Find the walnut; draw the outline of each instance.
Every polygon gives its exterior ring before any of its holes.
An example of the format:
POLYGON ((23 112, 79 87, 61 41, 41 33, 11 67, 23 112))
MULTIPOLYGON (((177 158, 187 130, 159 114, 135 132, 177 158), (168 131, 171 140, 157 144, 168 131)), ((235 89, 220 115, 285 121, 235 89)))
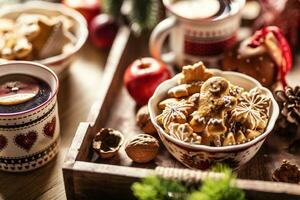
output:
POLYGON ((140 163, 145 163, 149 162, 155 158, 157 156, 159 148, 159 143, 157 139, 150 135, 146 134, 139 134, 128 141, 126 145, 125 150, 129 158, 135 162, 140 163))
POLYGON ((93 140, 93 144, 92 145, 95 152, 102 158, 110 158, 116 155, 122 144, 123 144, 124 138, 121 132, 118 131, 110 128, 102 128, 96 135, 93 140))
POLYGON ((150 134, 156 134, 157 132, 151 121, 147 106, 142 106, 138 111, 136 117, 136 123, 139 128, 145 133, 150 134))

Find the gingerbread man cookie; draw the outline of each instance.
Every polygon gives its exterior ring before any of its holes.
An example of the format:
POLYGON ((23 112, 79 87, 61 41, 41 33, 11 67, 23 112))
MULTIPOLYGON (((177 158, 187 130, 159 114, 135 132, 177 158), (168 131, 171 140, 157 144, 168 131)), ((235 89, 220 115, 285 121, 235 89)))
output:
POLYGON ((225 113, 234 107, 236 103, 236 98, 230 95, 229 94, 229 90, 230 86, 229 82, 225 79, 221 77, 212 77, 205 82, 201 88, 199 103, 199 106, 197 111, 193 113, 192 119, 190 123, 193 129, 197 132, 201 132, 205 131, 216 145, 218 146, 220 145, 215 143, 220 143, 220 136, 225 133, 227 129, 225 125, 225 113))

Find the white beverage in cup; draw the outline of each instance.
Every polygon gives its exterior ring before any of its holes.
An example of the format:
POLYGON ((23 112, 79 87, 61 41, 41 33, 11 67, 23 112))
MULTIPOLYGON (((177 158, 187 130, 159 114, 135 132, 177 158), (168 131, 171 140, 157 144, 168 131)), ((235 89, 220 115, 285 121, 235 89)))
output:
POLYGON ((245 0, 162 0, 169 14, 168 18, 159 23, 152 33, 149 44, 150 51, 153 57, 162 61, 180 66, 196 62, 200 60, 205 62, 209 65, 215 65, 221 59, 224 52, 233 46, 236 41, 236 36, 240 26, 240 12, 245 3, 245 0), (170 53, 162 53, 162 48, 168 35, 170 37, 169 45, 170 53))

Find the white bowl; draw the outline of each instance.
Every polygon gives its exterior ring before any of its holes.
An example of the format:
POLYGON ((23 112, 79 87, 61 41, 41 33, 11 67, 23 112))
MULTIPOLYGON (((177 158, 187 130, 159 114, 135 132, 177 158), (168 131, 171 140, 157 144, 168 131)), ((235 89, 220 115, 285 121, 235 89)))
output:
POLYGON ((191 168, 202 169, 207 169, 219 162, 224 163, 235 169, 249 161, 258 151, 268 135, 272 130, 279 115, 279 107, 270 90, 262 86, 258 81, 251 77, 238 72, 224 71, 216 69, 209 69, 217 76, 224 77, 232 83, 242 87, 248 90, 257 87, 261 89, 261 91, 271 99, 270 117, 266 131, 256 138, 246 143, 236 145, 220 147, 215 147, 203 145, 190 144, 182 141, 171 136, 164 131, 162 127, 157 124, 155 117, 161 113, 157 105, 161 101, 166 98, 169 89, 177 85, 179 76, 174 76, 172 79, 165 81, 158 86, 155 92, 149 101, 148 106, 151 120, 157 130, 162 141, 170 153, 178 160, 185 165, 191 168))
POLYGON ((13 19, 17 18, 21 14, 27 13, 42 14, 48 16, 64 15, 70 18, 74 21, 74 35, 76 38, 76 42, 73 49, 71 51, 55 56, 40 60, 36 60, 33 62, 37 62, 51 68, 56 74, 58 74, 63 71, 67 67, 68 67, 71 62, 74 55, 78 52, 85 42, 88 36, 88 32, 86 20, 84 18, 79 12, 73 9, 67 7, 62 4, 57 3, 53 3, 41 1, 32 1, 21 4, 10 5, 5 7, 0 10, 0 18, 8 18, 13 19))

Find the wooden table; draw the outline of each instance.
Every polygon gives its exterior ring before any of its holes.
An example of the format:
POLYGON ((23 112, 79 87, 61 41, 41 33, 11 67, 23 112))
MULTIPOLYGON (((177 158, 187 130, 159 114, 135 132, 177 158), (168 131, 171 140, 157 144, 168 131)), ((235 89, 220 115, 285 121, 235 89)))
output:
MULTIPOLYGON (((61 82, 59 95, 58 95, 61 126, 61 136, 62 140, 60 152, 59 153, 55 160, 40 169, 31 172, 15 174, 0 172, 0 199, 6 199, 11 200, 20 199, 24 200, 39 199, 44 199, 48 200, 57 199, 66 199, 61 167, 70 144, 80 121, 85 121, 86 117, 91 105, 98 97, 98 90, 107 55, 107 53, 102 52, 92 47, 91 44, 86 44, 71 67, 65 72, 60 77, 61 82)), ((299 79, 300 70, 299 65, 288 77, 288 82, 292 85, 300 85, 300 77, 299 79)))
POLYGON ((60 76, 60 88, 58 96, 60 120, 61 124, 61 145, 59 154, 55 159, 45 166, 35 171, 23 173, 14 173, 0 172, 0 199, 11 200, 15 200, 20 199, 24 200, 41 199, 49 200, 58 199, 66 199, 61 167, 68 149, 72 140, 78 125, 79 121, 85 121, 91 105, 97 98, 99 86, 107 55, 108 54, 97 49, 93 48, 88 42, 78 55, 76 59, 69 69, 60 76))

